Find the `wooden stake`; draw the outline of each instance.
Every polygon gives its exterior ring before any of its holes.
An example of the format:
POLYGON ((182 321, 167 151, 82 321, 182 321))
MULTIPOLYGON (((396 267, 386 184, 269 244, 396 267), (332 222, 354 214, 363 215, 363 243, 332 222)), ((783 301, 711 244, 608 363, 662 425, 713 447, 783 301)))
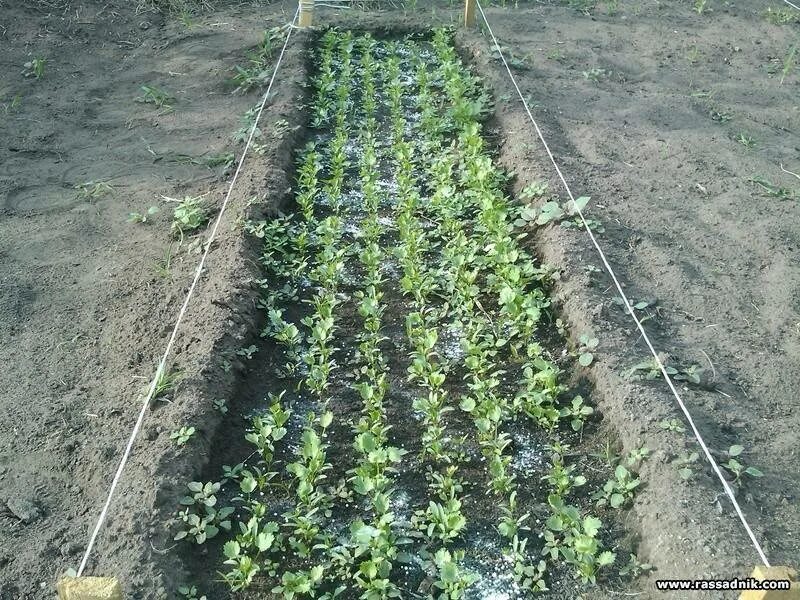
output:
POLYGON ((117 579, 112 577, 65 577, 58 581, 57 585, 57 589, 59 600, 123 600, 122 589, 117 579))
POLYGON ((749 590, 745 591, 740 595, 739 600, 800 600, 800 584, 798 584, 797 573, 794 569, 786 566, 778 566, 767 568, 761 566, 757 566, 752 573, 751 577, 760 581, 767 579, 774 580, 790 580, 790 590, 779 591, 773 590, 749 590))
POLYGON ((476 9, 476 0, 466 0, 465 7, 465 27, 474 27, 476 22, 475 7, 476 9))
POLYGON ((313 16, 313 0, 300 0, 299 27, 303 28, 312 26, 313 16))

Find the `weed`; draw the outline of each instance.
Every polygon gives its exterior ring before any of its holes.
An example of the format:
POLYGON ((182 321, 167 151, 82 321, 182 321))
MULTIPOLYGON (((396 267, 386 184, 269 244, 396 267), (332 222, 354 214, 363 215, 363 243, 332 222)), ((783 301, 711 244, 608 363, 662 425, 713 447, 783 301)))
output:
POLYGON ((17 94, 10 100, 12 101, 2 104, 5 115, 18 110, 22 103, 22 94, 17 94))
POLYGON ((778 25, 793 24, 800 23, 800 13, 792 9, 783 7, 768 7, 764 14, 765 17, 770 23, 778 25))
POLYGON ((23 74, 26 77, 35 77, 37 80, 42 78, 45 73, 45 69, 46 59, 39 57, 35 57, 30 61, 25 63, 23 74))
POLYGON ((213 399, 213 405, 214 409, 224 415, 228 412, 227 400, 223 399, 213 399))
POLYGON ((654 568, 651 564, 642 562, 638 558, 635 554, 630 554, 629 561, 625 566, 621 568, 619 573, 621 577, 632 579, 636 579, 643 574, 653 570, 654 568))
POLYGON ((235 155, 231 151, 210 156, 203 160, 207 167, 212 168, 222 166, 227 169, 233 165, 235 161, 235 155))
POLYGON ((175 441, 176 445, 181 446, 185 445, 195 434, 195 427, 190 426, 188 427, 184 426, 179 429, 175 431, 170 434, 170 439, 175 441))
POLYGON ((709 114, 712 120, 716 122, 724 123, 733 119, 733 115, 727 112, 715 109, 711 109, 709 114))
POLYGON ((582 75, 584 79, 597 83, 602 79, 608 77, 611 73, 604 69, 595 67, 587 71, 583 71, 582 75))
POLYGON ((756 146, 756 140, 751 136, 747 135, 743 132, 740 132, 736 138, 737 143, 738 142, 750 150, 756 146))
POLYGON ((796 64, 796 55, 798 47, 798 44, 795 44, 788 52, 784 59, 781 73, 780 84, 783 84, 785 79, 795 70, 796 64))
POLYGON ((553 60, 558 62, 562 62, 566 60, 566 56, 564 52, 560 48, 554 47, 547 52, 546 56, 549 60, 553 60))
POLYGON ((698 48, 695 44, 688 52, 686 56, 687 59, 691 65, 695 65, 699 62, 701 54, 698 48))
POLYGON ((586 15, 590 15, 592 10, 594 10, 596 6, 596 0, 567 0, 568 6, 586 15))
POLYGON ((78 198, 96 200, 114 191, 114 188, 106 182, 102 181, 88 181, 74 185, 74 189, 78 191, 78 198))
POLYGON ((694 9, 697 14, 701 15, 708 10, 707 5, 708 0, 695 0, 694 5, 694 9))
POLYGON ((136 103, 137 102, 148 104, 154 104, 156 107, 171 110, 175 99, 174 97, 165 91, 157 87, 153 86, 144 85, 140 88, 144 95, 135 98, 136 103))
POLYGON ((128 221, 132 223, 144 223, 148 221, 148 218, 158 213, 160 209, 156 206, 151 206, 145 213, 133 212, 129 213, 128 221))
POLYGON ((156 382, 153 395, 153 400, 163 397, 174 390, 177 384, 181 379, 181 374, 179 371, 171 372, 167 372, 165 368, 160 374, 156 382))
POLYGON ((748 179, 748 181, 754 183, 760 187, 766 195, 780 199, 795 199, 798 197, 798 193, 788 188, 781 187, 771 182, 762 176, 756 175, 748 179))
POLYGON ((173 246, 171 243, 165 251, 163 258, 156 261, 153 266, 156 275, 165 279, 171 279, 171 262, 173 246))

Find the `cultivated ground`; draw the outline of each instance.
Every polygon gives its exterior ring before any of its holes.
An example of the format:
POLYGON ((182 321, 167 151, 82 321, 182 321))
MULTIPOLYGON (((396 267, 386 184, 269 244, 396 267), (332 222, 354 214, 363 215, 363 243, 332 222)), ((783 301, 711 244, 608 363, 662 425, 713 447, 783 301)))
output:
MULTIPOLYGON (((137 396, 153 372, 198 259, 197 246, 170 236, 172 205, 161 198, 204 194, 217 205, 227 188, 229 167, 207 166, 205 158, 242 150, 232 136, 259 93, 234 94, 228 79, 268 28, 290 21, 295 6, 232 4, 182 20, 116 3, 29 2, 24 8, 8 0, 0 4, 0 301, 0 389, 0 599, 51 598, 57 574, 78 563, 138 409, 137 396), (172 112, 140 101, 142 84, 162 88, 175 97, 172 112), (46 59, 42 78, 23 76, 24 64, 38 56, 46 59), (146 213, 151 205, 161 209, 144 223, 128 223, 129 212, 146 213)), ((515 59, 513 69, 575 193, 591 196, 588 214, 605 228, 599 238, 631 297, 648 303, 641 311, 653 340, 677 370, 704 369, 697 383, 685 382, 684 397, 707 440, 720 456, 733 444, 743 445, 742 462, 764 471, 762 479, 745 478, 738 496, 773 564, 797 564, 800 559, 800 471, 797 450, 800 333, 798 195, 800 169, 800 71, 783 67, 800 30, 798 23, 774 24, 763 16, 769 3, 726 4, 711 0, 701 15, 688 3, 647 4, 622 1, 590 9, 536 3, 486 11, 497 35, 515 59)), ((175 534, 164 527, 186 482, 203 476, 211 448, 220 449, 248 401, 252 364, 235 351, 250 344, 259 331, 255 307, 258 243, 241 232, 242 218, 262 215, 287 200, 293 149, 304 140, 305 33, 294 37, 264 122, 264 149, 248 160, 177 345, 174 365, 184 374, 178 389, 156 404, 145 426, 90 565, 90 573, 119 573, 135 598, 164 598, 196 572, 193 556, 165 552, 175 534), (200 432, 186 450, 177 451, 168 434, 189 423, 200 432), (231 398, 230 416, 223 420, 212 401, 231 398)), ((534 251, 562 272, 554 291, 573 336, 590 333, 600 340, 592 367, 580 372, 595 384, 591 397, 603 417, 594 435, 627 451, 644 444, 652 451, 640 470, 644 484, 631 510, 622 515, 619 555, 632 550, 657 571, 632 582, 615 577, 584 597, 614 597, 617 590, 653 597, 651 578, 745 575, 758 560, 704 461, 693 464, 694 477, 682 479, 676 457, 698 450, 688 434, 659 425, 679 416, 662 380, 634 381, 621 377, 648 357, 646 349, 614 298, 607 275, 587 268, 601 266, 584 233, 552 226, 536 229, 534 251)), ((517 173, 516 191, 536 180, 548 180, 551 192, 565 198, 487 39, 471 33, 456 37, 465 56, 493 88, 497 115, 488 125, 503 164, 517 173)), ((412 11, 327 13, 321 20, 348 26, 420 28, 459 19, 447 5, 420 4, 412 11)))

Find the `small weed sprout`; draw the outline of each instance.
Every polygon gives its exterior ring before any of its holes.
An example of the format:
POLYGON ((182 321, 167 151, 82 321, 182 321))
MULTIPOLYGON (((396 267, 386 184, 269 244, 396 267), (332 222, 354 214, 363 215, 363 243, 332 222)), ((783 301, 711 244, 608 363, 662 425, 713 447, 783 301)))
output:
POLYGON ((708 10, 707 5, 708 0, 695 0, 694 7, 695 12, 699 15, 701 15, 708 10))
POLYGON ((635 554, 630 554, 629 563, 620 569, 620 576, 631 580, 636 579, 641 575, 653 570, 654 568, 651 564, 642 562, 638 558, 635 554))
POLYGON ((196 431, 194 427, 190 426, 188 427, 184 426, 170 434, 170 439, 175 441, 176 445, 181 446, 185 445, 194 435, 196 431))
POLYGON ((83 199, 96 200, 114 191, 114 188, 106 182, 102 181, 88 181, 74 185, 74 189, 78 191, 78 197, 83 199))
POLYGON ((737 143, 738 142, 747 148, 751 149, 755 147, 756 145, 755 139, 751 136, 748 135, 741 131, 736 138, 737 143))
POLYGON ((597 83, 602 79, 608 77, 611 73, 604 69, 595 67, 587 71, 582 71, 582 76, 587 80, 597 83))
POLYGON ((167 395, 169 393, 174 390, 181 378, 180 372, 176 371, 171 373, 164 370, 161 373, 156 382, 153 395, 153 399, 157 399, 167 395))
POLYGON ((227 400, 223 399, 213 399, 213 405, 214 409, 224 415, 228 412, 227 400))
POLYGON ((154 104, 156 107, 171 110, 175 99, 172 95, 161 89, 153 86, 144 85, 140 88, 143 94, 135 99, 138 102, 148 104, 154 104))
POLYGON ((785 79, 795 70, 796 64, 796 55, 798 47, 798 44, 795 44, 789 51, 784 59, 783 66, 781 74, 780 84, 783 84, 785 79))
POLYGON ((41 79, 44 76, 45 70, 46 59, 39 57, 35 57, 30 61, 25 63, 23 74, 26 77, 33 77, 37 79, 41 79))

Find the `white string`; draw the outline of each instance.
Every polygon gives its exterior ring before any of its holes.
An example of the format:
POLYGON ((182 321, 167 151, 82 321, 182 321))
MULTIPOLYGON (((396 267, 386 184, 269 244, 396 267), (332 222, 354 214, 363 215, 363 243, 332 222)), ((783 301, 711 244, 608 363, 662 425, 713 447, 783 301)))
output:
POLYGON ((800 11, 800 7, 794 4, 788 0, 783 0, 785 3, 800 11))
POLYGON ((770 564, 761 546, 746 519, 733 491, 724 476, 697 428, 691 415, 680 396, 669 374, 666 370, 642 324, 638 318, 615 273, 591 230, 564 177, 537 123, 534 118, 510 68, 479 1, 475 2, 482 16, 492 40, 531 121, 573 205, 575 211, 579 216, 606 269, 613 281, 624 303, 652 354, 663 376, 688 422, 707 459, 711 465, 733 505, 738 516, 764 565, 769 568, 770 564))
MULTIPOLYGON (((283 47, 275 65, 273 73, 253 124, 245 147, 234 174, 216 220, 206 243, 205 248, 197 268, 191 285, 187 293, 179 313, 164 353, 162 357, 143 403, 137 420, 132 431, 126 447, 113 479, 104 505, 91 536, 76 576, 81 576, 85 568, 101 528, 105 520, 116 489, 131 453, 134 443, 143 423, 149 404, 153 397, 157 383, 163 374, 167 360, 177 336, 178 329, 186 312, 190 299, 193 294, 202 273, 208 254, 230 199, 232 192, 253 139, 256 128, 275 80, 276 75, 286 50, 293 28, 289 26, 283 47)), ((298 7, 291 25, 296 21, 299 11, 298 7)))

